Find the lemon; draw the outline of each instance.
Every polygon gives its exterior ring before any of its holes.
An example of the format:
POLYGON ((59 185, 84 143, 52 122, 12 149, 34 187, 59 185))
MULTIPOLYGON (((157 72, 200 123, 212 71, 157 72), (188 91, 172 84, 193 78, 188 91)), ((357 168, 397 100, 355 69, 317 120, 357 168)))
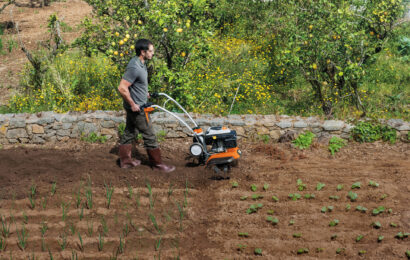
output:
POLYGON ((138 20, 138 24, 140 24, 141 26, 142 22, 141 20, 140 20, 138 20))
POLYGON ((126 37, 127 39, 131 37, 130 36, 129 34, 126 34, 126 37))
POLYGON ((114 46, 115 46, 115 42, 112 42, 111 45, 114 46))
POLYGON ((118 51, 114 51, 113 55, 114 53, 114 55, 118 55, 118 51))
POLYGON ((114 34, 117 36, 119 36, 119 33, 117 32, 114 34))
POLYGON ((167 28, 163 28, 163 31, 166 32, 169 30, 167 28))
POLYGON ((184 53, 183 51, 181 54, 182 57, 185 57, 186 55, 185 51, 184 53))
POLYGON ((119 45, 123 45, 124 44, 123 40, 120 40, 119 45))
POLYGON ((176 32, 180 33, 184 30, 182 28, 178 28, 176 31, 176 32))
POLYGON ((312 67, 315 71, 317 69, 317 65, 314 63, 313 62, 312 67))

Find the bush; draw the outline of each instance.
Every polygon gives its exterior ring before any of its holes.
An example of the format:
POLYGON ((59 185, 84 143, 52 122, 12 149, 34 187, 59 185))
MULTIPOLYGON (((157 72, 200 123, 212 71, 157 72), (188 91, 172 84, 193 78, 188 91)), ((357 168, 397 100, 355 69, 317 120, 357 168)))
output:
POLYGON ((380 124, 373 124, 370 122, 359 122, 352 130, 352 138, 356 141, 361 143, 366 142, 374 142, 379 140, 388 141, 393 144, 397 139, 397 135, 396 130, 388 126, 384 126, 380 124))
POLYGON ((336 152, 338 152, 342 147, 346 146, 347 142, 347 141, 338 137, 334 136, 329 140, 329 150, 333 156, 336 152))
POLYGON ((309 148, 312 143, 314 138, 315 138, 315 134, 309 131, 305 132, 307 133, 301 134, 296 138, 296 139, 292 141, 293 144, 300 149, 304 149, 309 148))
MULTIPOLYGON (((54 60, 49 60, 47 64, 47 69, 40 80, 35 79, 40 75, 36 75, 31 64, 27 64, 23 71, 21 83, 23 89, 12 97, 8 106, 10 112, 27 112, 48 111, 65 112, 71 110, 77 111, 96 110, 117 110, 122 108, 122 99, 117 92, 117 87, 120 81, 121 77, 120 73, 116 65, 107 58, 102 55, 97 55, 93 57, 84 57, 80 52, 68 52, 58 55, 54 60)), ((42 56, 41 52, 35 55, 42 56)))

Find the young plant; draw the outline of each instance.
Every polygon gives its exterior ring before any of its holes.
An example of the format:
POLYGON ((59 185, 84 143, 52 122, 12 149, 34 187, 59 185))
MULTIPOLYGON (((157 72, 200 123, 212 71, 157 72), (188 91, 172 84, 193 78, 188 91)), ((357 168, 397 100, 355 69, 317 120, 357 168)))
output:
POLYGON ((65 203, 63 202, 61 203, 62 213, 62 220, 65 221, 67 216, 66 213, 67 215, 67 210, 69 206, 69 203, 65 203))
POLYGON ((258 248, 255 248, 254 253, 256 255, 262 256, 262 249, 258 248))
POLYGON ((326 185, 323 183, 321 183, 319 182, 316 187, 316 190, 319 191, 323 189, 326 185))
POLYGON ((379 187, 379 184, 377 182, 373 181, 369 181, 369 186, 374 187, 379 187))
POLYGON ((250 187, 253 192, 255 192, 257 190, 257 186, 254 184, 252 184, 251 187, 250 187))
POLYGON ((333 200, 337 200, 335 201, 339 200, 340 197, 336 195, 333 195, 329 197, 329 199, 333 200))
POLYGON ((248 197, 249 196, 241 196, 240 199, 242 201, 246 200, 248 197))
POLYGON ((344 187, 344 185, 342 184, 338 184, 336 188, 338 190, 336 191, 341 191, 344 187))
POLYGON ((333 156, 336 152, 337 152, 343 147, 347 144, 347 141, 338 137, 334 136, 329 140, 329 150, 333 156))
POLYGON ((108 226, 106 222, 104 217, 102 215, 101 220, 101 225, 104 237, 105 236, 109 235, 108 234, 108 230, 109 232, 108 226))
POLYGON ((387 194, 383 194, 380 198, 380 200, 383 200, 387 198, 389 196, 387 194))
POLYGON ((262 203, 257 203, 259 204, 251 204, 249 208, 246 211, 247 214, 250 214, 255 213, 260 209, 264 206, 263 205, 262 203))
POLYGON ((105 184, 106 190, 107 205, 107 209, 109 209, 111 201, 112 196, 114 191, 114 187, 112 187, 110 183, 110 185, 105 184))
POLYGON ((266 191, 268 190, 269 186, 269 184, 265 183, 263 186, 263 190, 266 191))
MULTIPOLYGON (((132 200, 133 196, 133 190, 132 186, 128 183, 127 184, 128 192, 127 197, 128 195, 128 198, 132 200)), ((168 193, 168 198, 170 195, 168 191, 168 193)), ((171 186, 173 184, 170 184, 170 188, 171 186)))
POLYGON ((398 225, 395 223, 391 222, 390 225, 392 227, 396 228, 398 225))
POLYGON ((72 236, 73 235, 76 233, 76 227, 74 223, 70 223, 69 226, 69 228, 72 236))
POLYGON ((36 195, 37 189, 36 191, 36 186, 34 183, 32 186, 31 184, 30 191, 30 196, 34 199, 36 195))
POLYGON ((309 253, 309 249, 307 248, 300 248, 297 250, 297 254, 300 254, 298 255, 303 254, 308 254, 309 253))
POLYGON ((45 210, 47 206, 47 198, 45 197, 43 197, 41 201, 41 205, 43 210, 45 210))
POLYGON ((307 199, 314 199, 315 197, 315 195, 313 194, 306 194, 303 196, 307 199))
POLYGON ((367 252, 366 250, 359 250, 358 254, 361 256, 365 255, 367 252))
POLYGON ((267 216, 266 220, 272 224, 273 225, 277 225, 279 221, 277 218, 271 216, 267 216))
POLYGON ((186 179, 184 194, 184 208, 188 206, 188 202, 187 199, 189 192, 188 186, 188 182, 186 179))
POLYGON ((23 211, 22 215, 23 219, 23 221, 26 225, 28 222, 28 217, 24 211, 23 211))
POLYGON ((380 229, 382 227, 380 222, 378 220, 377 222, 373 222, 372 225, 372 227, 376 229, 380 229))
POLYGON ((41 225, 40 229, 42 237, 44 237, 45 233, 48 229, 47 223, 43 221, 41 224, 41 225))
POLYGON ((262 195, 256 194, 254 194, 250 197, 254 200, 262 199, 264 196, 262 195))
POLYGON ((295 201, 300 199, 301 197, 301 195, 297 193, 293 193, 295 194, 289 194, 288 196, 291 200, 295 201))
POLYGON ((356 242, 362 241, 360 240, 365 236, 362 235, 360 235, 356 237, 356 242))
POLYGON ((156 243, 155 249, 157 252, 160 248, 162 239, 162 236, 160 236, 156 243))
POLYGON ((152 192, 152 188, 149 182, 147 180, 146 185, 148 189, 149 195, 149 201, 150 209, 153 209, 155 201, 154 200, 153 194, 152 192))
POLYGON ((87 229, 88 233, 87 233, 89 237, 92 237, 93 233, 93 222, 91 219, 91 222, 87 221, 87 229))
POLYGON ((101 236, 101 233, 99 233, 98 242, 98 251, 102 251, 104 246, 104 236, 101 236))
POLYGON ((361 213, 366 213, 367 210, 368 209, 360 205, 359 204, 356 208, 356 211, 363 212, 361 213))
POLYGON ((92 191, 91 186, 88 186, 86 190, 86 201, 87 207, 88 209, 92 209, 93 205, 93 195, 92 191))
POLYGON ((312 143, 315 136, 316 135, 309 131, 305 132, 307 133, 301 134, 296 138, 296 139, 292 141, 293 144, 300 149, 304 149, 309 148, 312 143))
POLYGON ((273 201, 278 202, 279 202, 279 198, 277 196, 273 195, 272 197, 273 201))
POLYGON ((124 246, 125 248, 124 242, 121 235, 120 234, 119 242, 118 251, 120 254, 124 253, 124 246))
POLYGON ((30 208, 33 210, 35 207, 35 201, 34 197, 30 194, 29 199, 30 204, 30 208))
POLYGON ((337 254, 342 254, 345 250, 345 248, 337 248, 336 253, 337 254))
POLYGON ((338 219, 333 219, 335 220, 332 220, 329 224, 330 227, 334 227, 334 226, 338 225, 339 221, 338 219))
POLYGON ((6 216, 0 216, 0 217, 2 224, 2 233, 4 238, 8 238, 10 234, 10 227, 11 223, 7 223, 7 221, 5 217, 6 216))
POLYGON ((181 207, 181 206, 178 202, 177 204, 176 202, 179 213, 180 231, 181 229, 181 232, 183 228, 182 223, 184 216, 185 213, 183 207, 181 207))
POLYGON ((297 186, 299 191, 303 191, 306 187, 306 183, 305 185, 301 179, 297 179, 297 186))
POLYGON ((81 195, 81 189, 79 188, 76 194, 76 201, 75 199, 76 208, 78 209, 81 204, 82 200, 81 195))
POLYGON ((160 233, 161 235, 161 230, 156 220, 155 216, 151 213, 150 212, 149 217, 155 228, 159 235, 160 233))
POLYGON ((26 230, 24 225, 23 224, 21 231, 19 232, 16 228, 16 232, 18 237, 18 245, 20 248, 23 252, 27 245, 27 240, 28 234, 27 230, 26 230))
POLYGON ((355 182, 354 184, 353 182, 351 189, 360 189, 361 187, 361 182, 355 182))
POLYGON ((79 216, 80 222, 83 218, 84 214, 84 207, 83 205, 79 211, 79 216))
POLYGON ((68 244, 67 241, 67 236, 65 232, 64 231, 61 235, 60 233, 60 239, 62 240, 58 241, 58 242, 62 251, 64 251, 66 248, 68 244))
POLYGON ((248 232, 239 232, 238 235, 239 237, 243 237, 248 238, 249 236, 248 232))
POLYGON ((395 238, 400 239, 402 239, 403 241, 403 239, 408 237, 410 234, 410 233, 404 232, 400 232, 396 234, 395 238))
POLYGON ((51 192, 51 196, 55 196, 54 195, 56 192, 56 182, 54 182, 52 183, 51 192))
POLYGON ((379 236, 377 241, 380 243, 380 241, 381 243, 384 238, 384 236, 379 236))
POLYGON ((294 238, 298 238, 302 237, 302 234, 300 233, 294 233, 293 236, 294 238))
POLYGON ((79 245, 79 247, 82 252, 84 251, 83 240, 81 235, 78 231, 79 245))
POLYGON ((237 181, 234 181, 230 184, 232 184, 232 188, 237 188, 239 185, 237 181))
POLYGON ((380 206, 378 207, 374 209, 373 208, 372 215, 373 215, 375 216, 384 212, 385 208, 384 206, 380 206))
POLYGON ((356 201, 357 197, 358 197, 357 193, 355 193, 351 191, 348 192, 348 197, 352 202, 356 201))
POLYGON ((6 239, 2 237, 0 237, 0 252, 4 252, 4 251, 6 247, 6 239))

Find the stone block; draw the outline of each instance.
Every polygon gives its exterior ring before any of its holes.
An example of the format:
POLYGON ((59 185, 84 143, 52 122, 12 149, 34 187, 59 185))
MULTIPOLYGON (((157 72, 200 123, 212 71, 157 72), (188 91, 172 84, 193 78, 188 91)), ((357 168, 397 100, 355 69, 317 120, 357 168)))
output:
POLYGON ((102 136, 103 135, 108 135, 115 136, 117 135, 117 131, 113 129, 102 128, 100 132, 102 136))
POLYGON ((306 128, 308 125, 305 121, 301 120, 296 122, 295 121, 294 126, 296 128, 306 128))
POLYGON ((31 125, 32 133, 35 134, 43 134, 45 133, 44 128, 45 127, 35 124, 33 125, 31 125))
POLYGON ((113 128, 115 127, 115 123, 113 121, 109 121, 105 120, 103 121, 102 121, 100 125, 102 126, 100 127, 107 128, 113 128))
POLYGON ((70 123, 63 123, 62 125, 62 129, 66 130, 72 128, 72 125, 74 124, 70 123))
POLYGON ((17 118, 13 118, 11 119, 10 119, 9 123, 9 127, 10 129, 17 128, 22 128, 26 127, 26 123, 24 119, 17 118))
POLYGON ((324 130, 329 131, 336 131, 341 130, 344 126, 344 122, 339 120, 325 120, 324 124, 323 125, 324 130))
POLYGON ((269 134, 272 140, 277 141, 281 135, 280 131, 278 130, 273 130, 269 132, 269 134))
POLYGON ((57 136, 57 140, 61 142, 66 142, 70 139, 69 136, 57 136))
POLYGON ((39 144, 44 144, 45 142, 45 140, 39 136, 35 135, 34 135, 32 139, 32 143, 39 144))
POLYGON ((57 130, 56 134, 58 134, 56 135, 60 137, 65 136, 69 136, 71 132, 70 130, 58 129, 60 130, 57 130))
POLYGON ((6 135, 8 127, 4 124, 5 125, 1 125, 0 128, 0 136, 2 136, 6 135))
POLYGON ((281 121, 277 123, 275 124, 282 129, 288 128, 292 127, 292 122, 287 120, 283 120, 285 121, 281 121))
POLYGON ((9 139, 25 138, 29 137, 28 136, 26 129, 22 128, 17 128, 15 129, 8 129, 7 134, 6 132, 6 137, 9 139))

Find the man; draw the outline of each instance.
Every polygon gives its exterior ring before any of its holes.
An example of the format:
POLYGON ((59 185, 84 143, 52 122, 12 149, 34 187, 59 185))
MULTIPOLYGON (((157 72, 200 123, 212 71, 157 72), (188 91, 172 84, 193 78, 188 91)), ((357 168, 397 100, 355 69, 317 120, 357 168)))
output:
POLYGON ((135 46, 136 56, 132 58, 128 65, 120 83, 118 89, 124 100, 123 105, 126 112, 126 125, 124 133, 121 137, 119 150, 120 164, 120 168, 130 168, 140 165, 142 161, 131 158, 132 144, 138 134, 141 133, 143 138, 144 144, 152 167, 167 173, 176 170, 174 166, 164 164, 161 159, 161 153, 151 123, 150 119, 148 123, 143 109, 139 107, 146 103, 149 97, 148 86, 148 76, 146 64, 146 60, 151 60, 154 54, 154 46, 148 39, 141 39, 136 42, 135 46))

